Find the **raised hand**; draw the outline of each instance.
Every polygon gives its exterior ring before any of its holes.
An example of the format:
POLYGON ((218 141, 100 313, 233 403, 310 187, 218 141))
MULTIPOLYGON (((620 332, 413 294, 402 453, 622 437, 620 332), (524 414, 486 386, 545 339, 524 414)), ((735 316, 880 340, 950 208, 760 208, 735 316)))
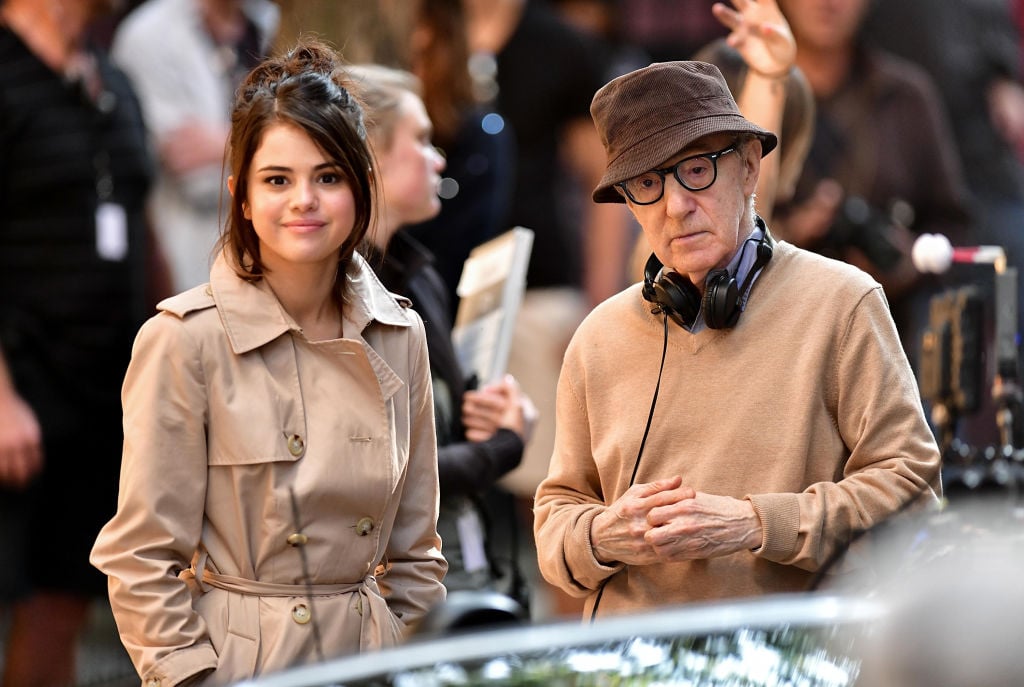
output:
POLYGON ((788 23, 775 0, 730 0, 732 7, 720 2, 713 4, 712 13, 730 32, 726 42, 741 54, 750 71, 771 78, 780 78, 786 75, 796 60, 796 43, 788 23))

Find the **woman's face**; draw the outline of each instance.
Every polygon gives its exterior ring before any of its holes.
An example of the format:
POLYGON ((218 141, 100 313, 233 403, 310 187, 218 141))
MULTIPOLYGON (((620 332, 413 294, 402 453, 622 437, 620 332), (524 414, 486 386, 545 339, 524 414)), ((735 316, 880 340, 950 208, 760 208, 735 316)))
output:
POLYGON ((350 235, 355 223, 355 201, 351 186, 338 165, 330 160, 306 132, 293 124, 277 123, 267 128, 253 157, 248 174, 248 196, 243 203, 243 215, 251 221, 259 240, 261 258, 265 267, 272 271, 295 265, 321 266, 329 270, 336 270, 341 246, 350 235))
POLYGON ((786 17, 797 41, 798 49, 802 48, 815 51, 826 51, 846 49, 854 43, 862 20, 869 6, 869 0, 780 0, 779 5, 786 17))
POLYGON ((415 94, 407 92, 403 94, 390 146, 385 150, 378 149, 378 170, 386 213, 384 218, 387 227, 393 231, 401 226, 431 219, 439 213, 441 207, 438 192, 440 173, 445 167, 445 161, 431 143, 432 125, 422 102, 415 94))

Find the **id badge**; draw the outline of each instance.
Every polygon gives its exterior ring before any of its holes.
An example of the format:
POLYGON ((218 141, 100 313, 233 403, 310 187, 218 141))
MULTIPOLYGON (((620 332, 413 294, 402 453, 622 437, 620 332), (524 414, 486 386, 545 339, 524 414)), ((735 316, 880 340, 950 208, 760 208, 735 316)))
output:
POLYGON ((126 213, 124 207, 118 204, 109 202, 103 202, 98 205, 96 212, 96 251, 100 258, 110 261, 121 261, 126 257, 128 250, 128 238, 126 213))
POLYGON ((484 569, 488 566, 484 545, 482 524, 476 511, 471 508, 464 508, 458 517, 457 524, 464 567, 467 572, 474 572, 484 569))

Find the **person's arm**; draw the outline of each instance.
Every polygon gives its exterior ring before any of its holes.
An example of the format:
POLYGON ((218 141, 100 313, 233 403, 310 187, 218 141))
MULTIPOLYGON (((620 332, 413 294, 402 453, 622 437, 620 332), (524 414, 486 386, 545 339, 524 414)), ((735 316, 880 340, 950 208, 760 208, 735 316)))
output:
POLYGON ((837 480, 813 484, 801 493, 753 494, 747 495, 762 523, 765 537, 756 555, 780 564, 816 571, 857 534, 867 530, 914 502, 935 503, 940 491, 940 454, 923 412, 916 381, 903 350, 881 288, 876 286, 861 299, 849 316, 831 376, 836 382, 827 395, 835 405, 837 428, 850 453, 837 480))
POLYGON ((713 15, 730 30, 726 43, 739 52, 748 68, 740 91, 736 96, 737 104, 744 117, 761 127, 779 136, 779 147, 763 158, 756 191, 758 215, 770 223, 778 182, 781 154, 779 148, 789 143, 781 139, 782 121, 786 98, 786 79, 796 60, 796 43, 789 26, 775 0, 760 0, 756 2, 733 0, 734 9, 722 3, 716 3, 712 8, 713 15))
POLYGON ((447 569, 447 563, 441 552, 441 543, 436 527, 439 509, 438 470, 432 387, 424 328, 419 316, 407 310, 416 321, 416 331, 410 338, 410 358, 413 362, 408 380, 409 388, 410 427, 408 467, 396 496, 399 500, 393 528, 386 549, 388 571, 380 581, 382 590, 392 612, 407 626, 415 623, 430 609, 445 599, 445 589, 441 581, 447 569))
POLYGON ((4 357, 2 347, 0 347, 0 484, 16 488, 23 488, 39 473, 43 465, 43 452, 40 426, 33 410, 18 393, 4 357))
POLYGON ((151 677, 170 687, 217 666, 218 659, 203 619, 193 610, 191 592, 177 572, 189 567, 201 535, 207 480, 207 452, 204 418, 207 401, 199 348, 176 316, 164 313, 146 322, 137 337, 123 387, 125 434, 117 511, 100 532, 89 560, 108 577, 110 603, 124 645, 144 683, 151 677))
MULTIPOLYGON (((172 53, 167 53, 160 42, 154 43, 153 37, 130 23, 116 33, 111 49, 111 56, 117 66, 128 75, 142 107, 146 125, 152 135, 161 166, 178 183, 180 192, 196 207, 218 208, 222 191, 222 169, 228 130, 227 111, 229 103, 225 103, 223 119, 198 118, 196 113, 202 111, 202 104, 197 101, 196 83, 172 53)), ((177 51, 185 50, 188 46, 178 46, 177 51)))
POLYGON ((502 428, 483 441, 462 441, 438 447, 438 468, 441 493, 448 495, 455 494, 476 494, 490 487, 500 478, 518 466, 522 458, 524 443, 522 437, 514 431, 502 428))

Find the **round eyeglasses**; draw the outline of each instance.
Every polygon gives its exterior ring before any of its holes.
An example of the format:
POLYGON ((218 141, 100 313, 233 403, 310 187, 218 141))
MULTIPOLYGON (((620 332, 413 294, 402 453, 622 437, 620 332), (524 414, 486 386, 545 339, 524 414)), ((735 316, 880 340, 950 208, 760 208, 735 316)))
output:
POLYGON ((616 184, 634 204, 647 205, 655 203, 663 197, 666 176, 671 173, 682 187, 694 192, 708 189, 717 179, 717 164, 720 157, 737 150, 735 143, 719 151, 687 157, 668 167, 649 171, 637 176, 616 184))

